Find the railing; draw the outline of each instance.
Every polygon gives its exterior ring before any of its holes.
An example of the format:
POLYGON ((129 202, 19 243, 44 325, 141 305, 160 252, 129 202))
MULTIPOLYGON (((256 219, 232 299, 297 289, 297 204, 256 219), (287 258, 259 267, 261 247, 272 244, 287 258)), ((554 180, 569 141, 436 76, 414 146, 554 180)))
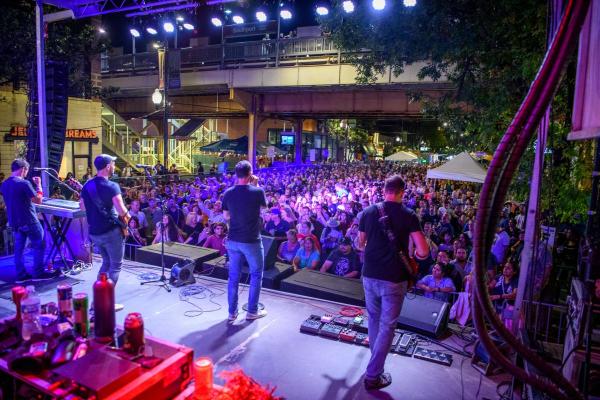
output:
MULTIPOLYGON (((304 60, 313 57, 336 56, 336 62, 339 61, 340 52, 331 39, 324 37, 311 37, 307 38, 297 38, 274 40, 266 40, 199 47, 184 48, 180 50, 182 68, 205 67, 213 66, 215 68, 225 67, 230 64, 250 63, 259 61, 264 62, 268 65, 292 61, 304 60)), ((156 70, 158 61, 157 52, 148 52, 109 57, 102 57, 101 69, 102 73, 111 73, 156 70)))

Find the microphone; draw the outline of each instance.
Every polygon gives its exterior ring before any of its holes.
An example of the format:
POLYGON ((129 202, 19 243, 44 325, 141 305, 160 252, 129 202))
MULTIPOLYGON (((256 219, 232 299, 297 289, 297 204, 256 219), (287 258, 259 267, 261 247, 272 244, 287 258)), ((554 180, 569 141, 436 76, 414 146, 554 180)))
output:
POLYGON ((138 168, 153 168, 155 167, 151 165, 139 164, 135 164, 135 167, 138 168))
POLYGON ((33 170, 36 171, 47 171, 52 169, 50 168, 34 167, 33 170))

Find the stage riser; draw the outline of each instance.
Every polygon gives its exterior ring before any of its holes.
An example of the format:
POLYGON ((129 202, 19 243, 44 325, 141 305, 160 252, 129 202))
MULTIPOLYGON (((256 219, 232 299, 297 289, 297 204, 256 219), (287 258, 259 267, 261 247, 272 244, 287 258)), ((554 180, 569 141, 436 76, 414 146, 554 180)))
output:
MULTIPOLYGON (((177 243, 165 243, 164 250, 165 267, 168 271, 176 263, 183 260, 193 260, 195 263, 195 268, 196 272, 201 272, 203 262, 219 257, 219 253, 217 250, 177 243)), ((161 267, 161 243, 141 247, 136 250, 135 261, 161 267)))
POLYGON ((327 273, 322 273, 318 271, 304 269, 281 281, 281 290, 306 296, 360 306, 365 306, 365 301, 364 292, 361 280, 340 277, 327 273))
MULTIPOLYGON (((272 268, 265 269, 263 273, 263 279, 262 283, 263 287, 271 289, 280 289, 281 281, 293 274, 293 267, 290 265, 276 262, 272 268)), ((227 280, 229 271, 225 257, 220 257, 203 263, 203 269, 202 274, 208 276, 220 279, 227 280)), ((248 267, 243 265, 240 282, 245 283, 249 283, 248 271, 248 267)))

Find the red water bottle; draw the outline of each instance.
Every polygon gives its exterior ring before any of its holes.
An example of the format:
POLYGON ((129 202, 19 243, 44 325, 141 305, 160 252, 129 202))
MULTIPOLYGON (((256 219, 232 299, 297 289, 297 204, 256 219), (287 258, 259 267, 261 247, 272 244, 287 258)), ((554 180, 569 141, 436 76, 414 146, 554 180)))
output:
POLYGON ((112 341, 114 337, 116 321, 115 308, 115 302, 114 285, 113 281, 109 279, 106 273, 100 273, 98 280, 93 284, 94 318, 94 331, 96 340, 100 342, 107 343, 112 341))

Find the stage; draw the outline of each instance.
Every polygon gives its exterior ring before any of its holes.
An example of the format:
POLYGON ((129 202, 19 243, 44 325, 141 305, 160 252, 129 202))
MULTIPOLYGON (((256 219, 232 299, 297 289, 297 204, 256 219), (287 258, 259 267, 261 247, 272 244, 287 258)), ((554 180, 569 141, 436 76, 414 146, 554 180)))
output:
MULTIPOLYGON (((498 375, 490 378, 480 375, 470 364, 470 359, 454 354, 453 364, 449 367, 390 353, 385 368, 393 377, 393 385, 379 392, 366 392, 363 386, 363 374, 370 355, 368 348, 298 332, 300 324, 312 314, 336 313, 344 305, 266 289, 261 293, 261 299, 269 313, 267 317, 251 322, 245 321, 245 313, 241 312, 237 321, 232 324, 227 322, 226 281, 196 274, 196 285, 173 288, 170 294, 161 287, 140 284, 144 274, 161 272, 159 268, 126 260, 116 290, 116 301, 125 305, 125 309, 117 314, 117 323, 122 324, 127 313, 136 311, 142 313, 148 335, 190 347, 194 350, 194 357, 210 356, 216 366, 216 376, 221 371, 240 367, 258 382, 277 387, 276 394, 287 399, 333 400, 338 399, 471 399, 498 398, 496 387, 499 382, 509 379, 507 375, 498 375), (184 296, 191 290, 199 293, 192 296, 184 296)), ((56 301, 56 285, 62 281, 71 282, 74 293, 86 292, 90 297, 100 258, 94 256, 94 268, 52 282, 36 283, 42 302, 56 301)), ((1 257, 0 262, 0 317, 5 318, 14 314, 14 307, 10 299, 10 290, 14 276, 14 268, 11 257, 1 257)), ((445 343, 460 348, 466 343, 454 335, 444 339, 445 343)), ((240 288, 240 303, 247 301, 247 287, 240 288)), ((435 349, 437 345, 429 344, 428 348, 435 349)))

